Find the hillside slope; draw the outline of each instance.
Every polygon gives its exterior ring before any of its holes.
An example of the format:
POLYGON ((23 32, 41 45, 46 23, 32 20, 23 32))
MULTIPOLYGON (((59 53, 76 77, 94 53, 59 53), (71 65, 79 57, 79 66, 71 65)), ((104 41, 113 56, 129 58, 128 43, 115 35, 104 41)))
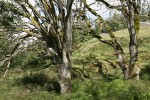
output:
MULTIPOLYGON (((118 65, 114 50, 110 47, 109 46, 98 41, 98 40, 94 38, 90 40, 83 44, 84 43, 79 44, 80 46, 78 50, 74 51, 73 56, 73 65, 76 66, 84 66, 82 65, 88 66, 90 62, 93 60, 92 56, 97 60, 101 62, 104 62, 107 66, 109 61, 110 62, 114 64, 118 67, 118 65), (88 61, 89 63, 87 63, 88 61)), ((150 25, 146 24, 142 24, 140 28, 139 34, 138 35, 139 55, 139 59, 141 67, 144 68, 146 66, 150 66, 150 33, 150 25)), ((114 32, 114 33, 117 38, 121 43, 121 45, 122 45, 126 55, 129 61, 129 51, 128 47, 129 43, 129 34, 127 29, 125 29, 118 31, 114 32)), ((104 37, 102 38, 109 39, 109 36, 106 34, 101 36, 104 37)), ((111 68, 111 65, 109 64, 110 65, 109 67, 111 68)))

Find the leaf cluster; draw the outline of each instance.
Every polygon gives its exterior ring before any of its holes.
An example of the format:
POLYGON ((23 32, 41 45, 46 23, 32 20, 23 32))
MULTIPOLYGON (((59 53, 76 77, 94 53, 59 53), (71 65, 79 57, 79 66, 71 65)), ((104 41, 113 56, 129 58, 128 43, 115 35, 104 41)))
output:
POLYGON ((13 4, 8 2, 0 1, 0 26, 2 26, 6 28, 10 28, 13 29, 14 27, 18 27, 16 26, 21 19, 21 17, 20 17, 22 14, 21 10, 13 4))

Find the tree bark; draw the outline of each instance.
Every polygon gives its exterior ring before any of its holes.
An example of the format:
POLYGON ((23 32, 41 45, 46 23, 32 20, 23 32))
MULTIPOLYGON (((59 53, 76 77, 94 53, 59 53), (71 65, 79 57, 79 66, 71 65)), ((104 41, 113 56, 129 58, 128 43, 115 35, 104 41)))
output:
POLYGON ((125 55, 120 43, 119 42, 118 40, 115 44, 116 45, 113 45, 114 50, 115 50, 118 61, 119 65, 121 68, 123 72, 125 80, 126 79, 128 79, 129 75, 129 69, 126 58, 125 59, 125 55))
POLYGON ((58 71, 60 80, 59 80, 61 91, 62 94, 67 93, 71 91, 71 73, 70 72, 71 64, 70 60, 71 61, 66 51, 65 52, 65 48, 62 53, 62 60, 58 67, 58 71))
POLYGON ((108 32, 110 36, 111 40, 106 40, 101 37, 102 36, 96 35, 96 33, 92 27, 89 20, 86 20, 86 22, 90 30, 91 35, 96 38, 103 43, 107 44, 114 48, 114 49, 116 53, 119 64, 119 65, 121 68, 123 72, 125 80, 126 79, 127 79, 129 74, 129 70, 128 65, 126 60, 125 55, 121 46, 121 45, 111 30, 110 26, 106 23, 100 15, 99 15, 87 5, 86 1, 83 2, 86 8, 94 15, 98 17, 101 22, 103 22, 104 25, 108 32))
POLYGON ((72 48, 72 17, 70 14, 69 16, 65 18, 68 18, 64 20, 66 21, 62 21, 62 23, 63 35, 64 38, 63 39, 62 48, 60 54, 60 61, 61 61, 58 67, 58 70, 60 81, 59 80, 61 90, 61 94, 68 93, 71 91, 71 75, 70 71, 72 64, 71 64, 72 48))
POLYGON ((130 78, 132 78, 138 80, 139 80, 139 76, 140 70, 138 62, 138 44, 137 39, 138 29, 135 29, 138 27, 139 28, 138 24, 136 22, 140 20, 136 18, 138 15, 136 15, 135 10, 129 3, 128 5, 129 11, 129 15, 128 19, 126 19, 128 24, 127 24, 129 32, 130 38, 129 50, 130 52, 130 78))
MULTIPOLYGON (((37 8, 29 2, 17 0, 14 1, 19 4, 21 7, 22 8, 24 17, 28 18, 31 22, 31 26, 34 26, 35 28, 34 30, 33 27, 29 27, 26 31, 25 30, 21 30, 23 31, 31 35, 32 34, 31 32, 36 33, 32 35, 39 34, 41 38, 38 39, 42 39, 45 42, 46 46, 52 55, 52 58, 54 62, 58 69, 60 81, 61 93, 68 93, 66 92, 70 91, 70 84, 71 77, 70 73, 71 63, 71 59, 72 39, 72 15, 72 5, 74 1, 75 0, 57 0, 57 2, 54 0, 39 0, 39 2, 35 2, 36 4, 34 5, 39 5, 39 7, 37 8), (40 14, 39 12, 40 10, 41 12, 40 14), (41 14, 42 13, 43 13, 42 17, 41 14), (28 10, 30 9, 31 11, 28 10)), ((29 24, 27 27, 30 26, 29 24)))
MULTIPOLYGON (((138 58, 138 49, 137 36, 139 29, 139 16, 140 10, 141 0, 120 0, 121 5, 119 6, 114 6, 110 4, 105 0, 96 0, 102 2, 103 4, 109 8, 117 9, 118 10, 122 12, 126 20, 130 36, 130 43, 129 47, 130 57, 130 73, 129 71, 129 67, 128 69, 127 64, 125 60, 123 51, 121 49, 123 48, 117 48, 120 46, 117 42, 115 37, 112 33, 108 25, 105 25, 106 28, 110 36, 111 37, 114 44, 113 43, 113 48, 114 48, 117 54, 117 59, 118 57, 119 64, 122 69, 126 78, 128 76, 128 73, 130 77, 137 80, 139 79, 140 67, 139 69, 138 58)), ((96 16, 99 16, 100 21, 103 22, 105 21, 95 12, 87 5, 86 0, 83 0, 83 2, 86 7, 90 12, 96 16)))
POLYGON ((138 46, 136 32, 134 28, 132 27, 134 26, 130 26, 129 28, 130 38, 130 43, 129 47, 130 55, 130 77, 134 79, 139 80, 139 76, 140 70, 138 62, 138 46))

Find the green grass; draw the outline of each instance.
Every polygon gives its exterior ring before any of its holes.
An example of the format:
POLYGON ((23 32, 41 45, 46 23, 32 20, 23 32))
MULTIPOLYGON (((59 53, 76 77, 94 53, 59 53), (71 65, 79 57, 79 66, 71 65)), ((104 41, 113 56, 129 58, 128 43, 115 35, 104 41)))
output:
MULTIPOLYGON (((0 100, 148 100, 150 97, 150 58, 150 26, 141 26, 141 29, 138 35, 139 45, 139 58, 141 66, 141 72, 140 76, 141 80, 139 82, 128 80, 122 80, 123 76, 121 70, 118 65, 114 50, 106 44, 100 43, 97 39, 92 39, 84 43, 79 44, 77 50, 73 52, 73 67, 81 69, 81 71, 84 66, 86 70, 85 75, 90 77, 82 79, 79 74, 77 78, 73 77, 72 84, 72 92, 68 94, 62 95, 59 94, 58 77, 57 70, 53 67, 42 69, 28 69, 24 70, 20 69, 10 69, 6 77, 0 79, 0 100), (97 62, 102 62, 105 67, 101 76, 98 72, 97 62)), ((126 29, 115 32, 116 36, 121 43, 129 61, 129 53, 128 48, 129 38, 128 31, 126 29)), ((108 35, 103 38, 109 39, 108 35)))
POLYGON ((38 86, 32 86, 32 88, 26 87, 23 85, 18 86, 18 84, 16 84, 16 80, 12 79, 6 79, 2 82, 0 89, 0 100, 148 100, 150 97, 150 85, 149 81, 140 81, 138 82, 126 80, 126 81, 120 79, 116 79, 111 81, 109 81, 105 79, 94 79, 96 80, 87 79, 83 80, 79 79, 74 79, 72 82, 73 85, 72 92, 68 94, 62 95, 58 94, 53 91, 47 91, 42 88, 44 87, 38 86))
MULTIPOLYGON (((79 49, 74 52, 73 55, 73 61, 78 59, 85 59, 86 57, 87 56, 91 54, 96 56, 100 61, 105 61, 107 59, 114 62, 116 61, 116 58, 115 53, 113 49, 107 45, 100 42, 96 39, 91 39, 93 40, 90 40, 83 44, 78 44, 80 45, 79 49), (80 58, 79 57, 80 55, 80 58)), ((138 36, 139 46, 139 56, 140 64, 144 66, 150 62, 150 59, 147 58, 150 58, 150 27, 148 26, 141 26, 138 36)), ((129 37, 128 30, 126 29, 124 29, 116 32, 114 32, 114 33, 117 38, 121 43, 121 44, 123 47, 125 53, 129 61, 129 47, 128 49, 129 43, 129 37)), ((108 35, 103 35, 103 37, 107 39, 109 38, 108 35)), ((74 66, 79 66, 80 63, 74 63, 74 66)))

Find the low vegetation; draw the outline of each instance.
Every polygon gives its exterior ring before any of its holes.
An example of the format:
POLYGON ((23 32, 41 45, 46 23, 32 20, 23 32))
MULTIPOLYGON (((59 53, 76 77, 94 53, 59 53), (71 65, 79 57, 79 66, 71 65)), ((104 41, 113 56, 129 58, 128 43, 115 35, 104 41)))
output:
MULTIPOLYGON (((150 58, 149 52, 150 46, 149 41, 150 35, 150 30, 149 26, 145 25, 140 27, 141 29, 138 35, 139 37, 139 56, 141 68, 140 81, 138 82, 130 80, 123 80, 123 76, 120 68, 117 63, 115 53, 112 48, 106 45, 101 43, 95 39, 91 39, 83 43, 77 45, 79 45, 77 50, 74 50, 73 55, 72 82, 72 92, 64 95, 60 95, 60 89, 58 81, 58 74, 56 69, 53 65, 49 66, 41 66, 52 62, 45 62, 40 59, 37 54, 32 52, 27 56, 21 56, 27 60, 35 57, 34 61, 38 62, 38 65, 34 66, 32 64, 26 63, 29 61, 24 61, 23 67, 19 67, 19 60, 13 63, 16 64, 16 67, 11 66, 5 78, 1 78, 0 83, 0 100, 148 100, 150 97, 150 82, 149 84, 150 78, 150 64, 149 66, 150 58), (33 57, 29 55, 34 54, 33 57), (102 67, 101 72, 99 69, 102 67)), ((118 39, 123 41, 121 43, 126 53, 129 57, 128 44, 129 40, 128 37, 128 33, 126 29, 115 32, 118 39)), ((107 35, 102 36, 107 38, 107 35)), ((3 74, 1 70, 1 75, 3 74)))
POLYGON ((149 40, 150 36, 150 22, 148 22, 150 15, 149 5, 148 0, 144 2, 140 2, 140 0, 128 0, 125 2, 122 0, 118 0, 118 6, 114 5, 113 2, 109 2, 106 0, 97 0, 90 4, 87 0, 33 0, 33 2, 29 2, 29 0, 2 0, 0 3, 0 74, 0 100, 148 100, 150 97, 150 54, 149 48, 150 48, 149 40), (110 10, 117 11, 107 19, 104 19, 97 11, 93 5, 97 5, 97 9, 103 9, 103 6, 110 10), (90 15, 95 16, 91 20, 90 15))

